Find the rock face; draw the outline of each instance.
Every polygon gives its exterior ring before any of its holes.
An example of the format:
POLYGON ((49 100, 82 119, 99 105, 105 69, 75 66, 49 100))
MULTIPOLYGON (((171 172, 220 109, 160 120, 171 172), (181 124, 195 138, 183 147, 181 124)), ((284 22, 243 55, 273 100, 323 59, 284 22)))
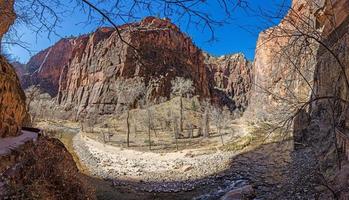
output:
POLYGON ((25 65, 21 63, 16 61, 16 62, 9 63, 13 66, 13 69, 14 67, 16 73, 18 77, 19 79, 20 77, 20 81, 22 84, 23 79, 22 81, 22 77, 24 77, 26 73, 25 65))
POLYGON ((48 93, 52 96, 56 96, 58 92, 60 75, 62 70, 64 66, 68 64, 73 52, 72 51, 75 40, 73 39, 62 39, 51 47, 45 50, 40 52, 31 58, 25 67, 27 74, 21 78, 22 87, 26 89, 30 86, 34 85, 38 85, 43 91, 48 93))
POLYGON ((243 54, 236 54, 232 55, 218 57, 214 57, 207 55, 207 63, 210 70, 210 73, 214 82, 214 87, 219 90, 224 92, 226 94, 235 102, 235 106, 241 111, 243 111, 247 108, 250 96, 250 92, 252 85, 252 64, 245 58, 243 54))
MULTIPOLYGON (((0 138, 4 137, 9 136, 17 135, 19 131, 24 119, 26 115, 25 96, 20 86, 20 84, 16 74, 13 68, 6 60, 3 56, 0 56, 0 138)), ((0 10, 4 10, 7 14, 2 14, 0 18, 0 38, 8 31, 9 27, 15 19, 15 15, 13 11, 13 1, 0 1, 0 10)))
MULTIPOLYGON (((349 107, 348 103, 349 97, 349 61, 348 57, 349 53, 349 1, 337 0, 330 4, 326 4, 323 11, 319 17, 319 22, 324 30, 321 41, 324 45, 320 47, 316 54, 317 60, 314 76, 314 93, 312 97, 313 102, 311 106, 310 112, 312 120, 311 123, 311 128, 315 127, 315 129, 310 129, 308 136, 317 148, 320 155, 326 153, 332 156, 323 156, 321 161, 325 169, 329 168, 330 162, 336 167, 336 155, 331 155, 330 152, 336 152, 335 143, 332 129, 333 123, 337 129, 347 131, 349 126, 349 107), (331 21, 323 15, 332 16, 331 21), (331 162, 330 158, 334 159, 331 162)), ((339 199, 344 199, 348 198, 349 194, 348 190, 341 190, 339 199)), ((343 182, 339 184, 343 188, 349 188, 349 182, 343 182)), ((343 153, 343 157, 347 154, 344 151, 343 153)), ((344 157, 343 161, 347 160, 344 157)), ((343 149, 338 151, 343 151, 343 149)))
POLYGON ((14 7, 13 9, 14 4, 14 0, 8 0, 6 1, 1 1, 0 4, 0 10, 2 11, 0 27, 0 38, 8 31, 10 26, 12 25, 15 20, 16 16, 14 12, 14 7))
POLYGON ((205 55, 201 50, 194 45, 189 37, 184 34, 173 24, 169 20, 152 17, 148 17, 138 23, 127 24, 119 27, 123 40, 127 41, 129 45, 122 41, 115 30, 111 28, 100 28, 92 34, 63 40, 34 56, 26 65, 26 74, 21 78, 23 88, 38 84, 43 92, 48 92, 52 97, 56 97, 56 103, 69 114, 69 118, 74 118, 91 114, 111 114, 120 112, 127 106, 136 106, 141 96, 130 94, 130 90, 138 86, 144 88, 144 97, 147 102, 156 103, 171 97, 171 81, 177 76, 192 80, 196 95, 203 99, 211 98, 214 102, 226 105, 232 109, 238 108, 244 110, 248 102, 249 91, 251 86, 251 71, 250 63, 240 54, 216 58, 205 55))
POLYGON ((192 80, 195 88, 195 93, 204 98, 210 98, 210 91, 207 71, 204 61, 204 57, 200 49, 195 46, 188 37, 181 33, 178 28, 167 20, 163 20, 152 17, 147 17, 139 23, 130 24, 120 27, 122 36, 131 45, 128 45, 121 41, 116 32, 108 28, 102 28, 86 38, 72 51, 76 52, 72 58, 70 64, 63 69, 60 84, 58 99, 58 103, 68 108, 75 107, 78 113, 110 114, 122 109, 123 105, 132 105, 136 103, 121 97, 117 94, 130 89, 139 83, 144 84, 146 101, 156 101, 161 97, 170 97, 171 85, 171 81, 177 76, 181 76, 192 80), (121 88, 121 84, 126 82, 127 84, 121 88))
POLYGON ((278 26, 269 29, 261 33, 258 40, 253 68, 253 83, 252 92, 248 115, 255 115, 250 118, 269 121, 276 119, 280 121, 285 118, 289 117, 287 113, 293 113, 298 110, 294 110, 298 102, 304 102, 308 100, 310 96, 313 83, 313 76, 316 57, 310 53, 316 51, 319 44, 302 36, 302 33, 306 33, 310 30, 317 33, 316 14, 321 7, 319 2, 301 0, 293 1, 292 8, 278 26))
MULTIPOLYGON (((338 0, 333 5, 333 9, 329 9, 329 4, 323 14, 330 14, 336 21, 331 23, 325 20, 321 21, 323 28, 324 26, 323 38, 322 42, 326 45, 326 48, 322 45, 317 52, 317 62, 314 77, 315 82, 314 85, 314 92, 313 99, 326 96, 332 96, 337 97, 343 100, 349 100, 349 61, 348 57, 349 51, 349 1, 342 1, 338 0), (327 47, 330 51, 326 49, 327 47)), ((329 113, 332 113, 331 108, 334 104, 336 108, 335 112, 339 123, 349 128, 349 113, 347 104, 339 101, 328 101, 328 99, 322 99, 324 100, 315 101, 312 106, 312 110, 311 110, 313 118, 324 119, 329 122, 332 121, 329 113)), ((320 20, 324 18, 323 16, 319 16, 320 20)))
POLYGON ((20 83, 14 70, 12 66, 8 63, 4 57, 0 56, 0 137, 12 136, 17 135, 21 127, 26 115, 26 110, 25 97, 24 93, 21 88, 20 83))

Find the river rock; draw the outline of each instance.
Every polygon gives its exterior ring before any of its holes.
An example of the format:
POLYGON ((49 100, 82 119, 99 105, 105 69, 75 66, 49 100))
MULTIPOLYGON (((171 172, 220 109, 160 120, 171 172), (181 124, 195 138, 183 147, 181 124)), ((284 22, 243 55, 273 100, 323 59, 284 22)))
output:
POLYGON ((234 189, 225 194, 220 200, 242 200, 246 198, 246 197, 250 197, 254 196, 254 190, 252 186, 251 185, 247 185, 240 188, 234 189))

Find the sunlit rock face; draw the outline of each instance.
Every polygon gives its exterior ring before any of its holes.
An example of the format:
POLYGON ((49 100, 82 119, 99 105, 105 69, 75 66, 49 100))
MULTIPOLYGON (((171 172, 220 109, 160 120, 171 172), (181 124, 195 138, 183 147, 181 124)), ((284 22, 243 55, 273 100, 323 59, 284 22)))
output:
POLYGON ((151 17, 147 17, 139 23, 128 24, 120 27, 122 39, 128 42, 130 46, 121 40, 116 31, 108 28, 102 28, 90 35, 77 46, 73 50, 75 53, 70 62, 62 72, 59 91, 57 99, 59 104, 69 108, 76 107, 78 113, 87 113, 110 114, 118 110, 123 105, 131 105, 136 102, 126 102, 117 96, 119 88, 120 82, 128 83, 124 87, 131 88, 140 82, 144 83, 146 100, 156 102, 159 98, 164 97, 169 98, 171 91, 171 81, 177 76, 184 77, 193 81, 195 92, 203 98, 210 98, 210 91, 207 70, 202 52, 191 41, 189 37, 184 34, 173 24, 169 21, 151 17))
POLYGON ((210 70, 210 74, 212 77, 215 89, 222 91, 226 94, 232 99, 235 104, 236 108, 243 112, 247 108, 250 96, 250 92, 252 85, 252 64, 245 58, 243 54, 233 54, 235 55, 230 55, 218 57, 215 57, 207 55, 207 63, 210 70))
POLYGON ((52 97, 56 97, 56 103, 68 113, 74 113, 69 117, 91 114, 112 114, 123 110, 126 105, 136 106, 139 99, 135 98, 120 97, 121 91, 120 86, 130 89, 138 85, 144 85, 145 100, 152 103, 157 103, 169 98, 171 94, 171 81, 177 76, 192 80, 196 95, 203 99, 210 99, 217 104, 226 105, 232 109, 238 108, 242 110, 246 107, 251 83, 251 65, 242 54, 227 56, 216 58, 208 56, 195 46, 189 37, 182 33, 179 28, 168 20, 152 17, 148 17, 140 22, 119 26, 123 41, 119 37, 118 33, 112 28, 100 28, 93 33, 69 39, 63 39, 56 44, 31 58, 25 67, 26 71, 21 77, 21 82, 24 89, 37 84, 43 92, 49 93, 52 97))
MULTIPOLYGON (((19 131, 24 119, 26 115, 25 96, 20 86, 20 84, 16 74, 13 68, 7 61, 4 57, 0 56, 0 138, 3 137, 17 135, 19 131)), ((15 19, 15 15, 13 11, 13 1, 0 1, 0 10, 5 11, 5 14, 1 14, 0 19, 0 38, 8 31, 9 27, 15 19)))
POLYGON ((58 92, 59 84, 59 80, 63 67, 69 63, 69 59, 71 58, 74 41, 74 39, 62 39, 53 46, 40 52, 31 58, 25 67, 27 74, 22 76, 21 80, 22 86, 25 89, 33 85, 38 85, 43 91, 48 93, 52 96, 56 96, 58 92))
POLYGON ((318 27, 315 15, 322 6, 321 1, 317 2, 313 1, 298 0, 292 2, 292 8, 280 23, 280 24, 260 33, 257 44, 255 58, 253 68, 253 82, 252 93, 247 115, 254 115, 249 118, 254 120, 281 121, 289 117, 289 114, 296 111, 298 103, 308 101, 312 91, 314 69, 316 57, 315 53, 319 45, 313 39, 306 39, 303 33, 312 34, 321 33, 322 30, 318 27))
POLYGON ((20 83, 14 70, 12 66, 8 63, 4 57, 0 56, 0 137, 12 136, 17 135, 21 127, 26 114, 25 95, 21 88, 20 83))
POLYGON ((10 26, 12 25, 15 20, 16 16, 14 12, 13 6, 14 4, 14 0, 1 0, 0 3, 1 16, 0 27, 0 38, 8 31, 10 26))

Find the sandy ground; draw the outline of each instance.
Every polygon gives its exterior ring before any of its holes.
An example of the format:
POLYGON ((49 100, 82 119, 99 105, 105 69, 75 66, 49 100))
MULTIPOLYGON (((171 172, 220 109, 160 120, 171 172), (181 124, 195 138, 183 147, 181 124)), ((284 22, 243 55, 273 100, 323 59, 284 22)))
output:
POLYGON ((80 159, 88 168, 91 174, 98 177, 123 180, 144 181, 155 181, 159 182, 164 181, 180 181, 201 178, 225 170, 228 166, 231 157, 237 154, 233 152, 225 152, 218 150, 208 152, 204 152, 200 149, 194 150, 185 150, 177 152, 167 153, 142 152, 134 150, 117 147, 101 143, 78 134, 74 137, 73 142, 74 148, 80 159))
MULTIPOLYGON (((189 149, 185 149, 180 151, 162 152, 140 151, 133 149, 126 148, 105 144, 90 138, 79 132, 73 139, 73 146, 77 154, 84 166, 87 166, 91 175, 102 178, 111 179, 152 182, 177 181, 182 181, 198 179, 226 170, 229 166, 230 159, 238 154, 236 151, 222 151, 215 145, 203 148, 189 149)), ((236 126, 235 131, 240 133, 241 136, 246 135, 246 131, 243 126, 236 126)))

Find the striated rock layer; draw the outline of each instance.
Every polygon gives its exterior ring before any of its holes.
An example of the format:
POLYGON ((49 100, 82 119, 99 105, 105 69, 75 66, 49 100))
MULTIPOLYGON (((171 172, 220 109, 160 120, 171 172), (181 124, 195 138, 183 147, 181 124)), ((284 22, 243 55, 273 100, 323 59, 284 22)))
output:
POLYGON ((195 88, 195 93, 204 98, 209 98, 211 94, 209 87, 208 76, 204 62, 204 58, 200 50, 191 41, 187 36, 180 32, 178 28, 168 21, 150 17, 138 23, 126 25, 120 28, 123 39, 127 41, 130 45, 128 45, 121 41, 116 31, 106 28, 101 28, 91 35, 81 40, 78 48, 74 48, 75 54, 71 59, 71 63, 64 68, 62 72, 58 97, 58 103, 68 108, 73 107, 77 108, 77 113, 87 113, 110 114, 122 109, 122 106, 133 105, 132 98, 125 100, 117 94, 130 89, 139 83, 143 84, 145 88, 145 97, 147 101, 157 102, 159 97, 170 97, 171 85, 171 81, 177 76, 181 76, 192 80, 195 88), (127 84, 121 87, 121 84, 127 82, 127 84))

